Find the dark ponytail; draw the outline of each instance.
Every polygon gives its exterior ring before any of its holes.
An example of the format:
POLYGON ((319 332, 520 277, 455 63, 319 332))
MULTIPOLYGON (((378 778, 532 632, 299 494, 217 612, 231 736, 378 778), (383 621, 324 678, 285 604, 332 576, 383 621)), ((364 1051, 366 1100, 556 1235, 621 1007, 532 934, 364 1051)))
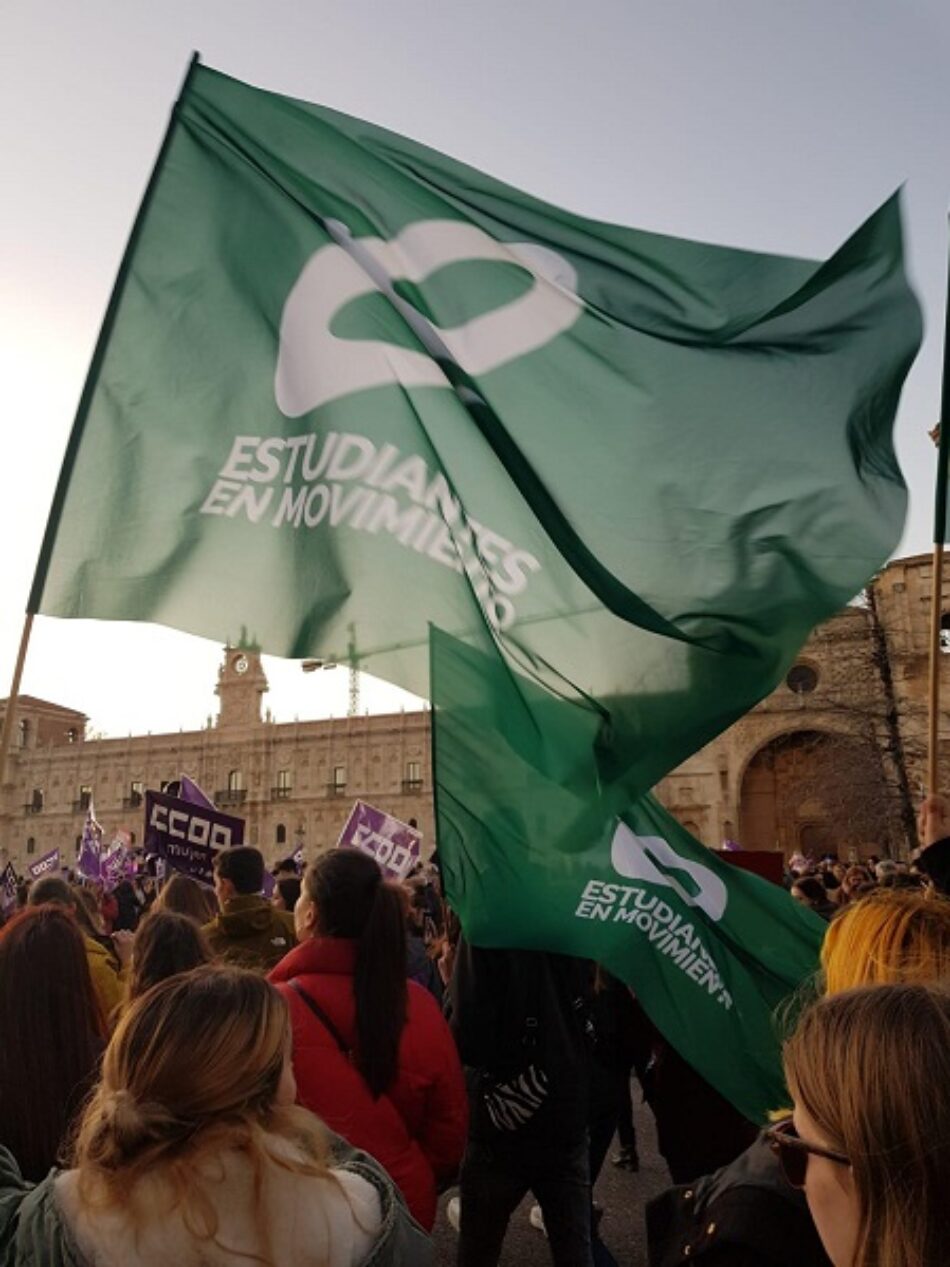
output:
POLYGON ((391 1084, 397 1072, 400 1040, 406 1022, 408 1002, 405 905, 398 889, 384 880, 378 864, 368 855, 352 848, 337 848, 321 856, 308 870, 304 878, 304 890, 316 907, 319 933, 323 936, 355 939, 358 943, 354 980, 356 1012, 358 1066, 374 1097, 379 1097, 391 1084))

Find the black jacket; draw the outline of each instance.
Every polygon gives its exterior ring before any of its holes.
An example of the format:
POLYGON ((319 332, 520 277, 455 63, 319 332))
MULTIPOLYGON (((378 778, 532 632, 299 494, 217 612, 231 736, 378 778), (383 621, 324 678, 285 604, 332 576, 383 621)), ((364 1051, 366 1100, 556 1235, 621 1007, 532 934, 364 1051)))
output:
POLYGON ((461 939, 443 1008, 467 1071, 471 1105, 470 1138, 491 1141, 498 1137, 485 1098, 497 1087, 511 1085, 530 1070, 541 1071, 547 1088, 543 1106, 507 1138, 565 1145, 583 1138, 588 1126, 590 1066, 593 1034, 590 1016, 590 968, 586 961, 548 952, 474 948, 461 939))
POLYGON ((789 1186, 767 1142, 762 1136, 729 1165, 688 1185, 671 1188, 648 1204, 646 1211, 649 1267, 685 1267, 698 1262, 704 1267, 831 1267, 809 1214, 803 1193, 789 1186))

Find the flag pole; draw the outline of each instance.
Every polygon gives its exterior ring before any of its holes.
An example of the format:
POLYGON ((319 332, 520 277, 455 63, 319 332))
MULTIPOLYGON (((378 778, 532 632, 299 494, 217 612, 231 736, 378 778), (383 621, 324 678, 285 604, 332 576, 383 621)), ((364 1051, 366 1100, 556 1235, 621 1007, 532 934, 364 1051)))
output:
MULTIPOLYGON (((5 825, 8 809, 6 779, 8 760, 23 671, 32 628, 34 613, 28 610, 25 617, 9 695, 6 703, 0 740, 0 806, 4 812, 0 816, 0 824, 5 825)), ((5 840, 1 842, 5 852, 9 849, 5 840)))
POLYGON ((948 263, 948 289, 945 313, 945 327, 940 418, 938 429, 938 464, 936 484, 931 602, 930 651, 930 667, 928 701, 928 746, 927 795, 936 795, 939 791, 939 729, 941 648, 940 644, 943 597, 943 578, 944 544, 947 534, 947 506, 948 464, 950 460, 950 263, 948 263))

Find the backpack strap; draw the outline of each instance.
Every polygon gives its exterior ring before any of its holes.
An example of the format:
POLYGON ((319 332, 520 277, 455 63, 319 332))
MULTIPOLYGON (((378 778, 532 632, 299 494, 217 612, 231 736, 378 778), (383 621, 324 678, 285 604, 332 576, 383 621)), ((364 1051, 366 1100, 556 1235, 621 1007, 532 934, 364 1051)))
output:
POLYGON ((299 997, 333 1038, 341 1052, 350 1063, 354 1063, 354 1051, 345 1041, 338 1028, 319 1004, 306 992, 296 978, 289 981, 289 986, 299 997))

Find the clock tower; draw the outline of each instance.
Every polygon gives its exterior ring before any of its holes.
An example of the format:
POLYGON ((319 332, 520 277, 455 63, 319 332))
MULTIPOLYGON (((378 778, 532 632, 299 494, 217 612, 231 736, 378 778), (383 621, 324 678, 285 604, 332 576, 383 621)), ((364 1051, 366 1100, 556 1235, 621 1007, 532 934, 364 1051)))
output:
POLYGON ((269 688, 261 663, 259 650, 227 646, 224 650, 224 657, 218 673, 218 681, 215 691, 221 701, 217 724, 219 728, 228 728, 261 724, 261 697, 269 688))

